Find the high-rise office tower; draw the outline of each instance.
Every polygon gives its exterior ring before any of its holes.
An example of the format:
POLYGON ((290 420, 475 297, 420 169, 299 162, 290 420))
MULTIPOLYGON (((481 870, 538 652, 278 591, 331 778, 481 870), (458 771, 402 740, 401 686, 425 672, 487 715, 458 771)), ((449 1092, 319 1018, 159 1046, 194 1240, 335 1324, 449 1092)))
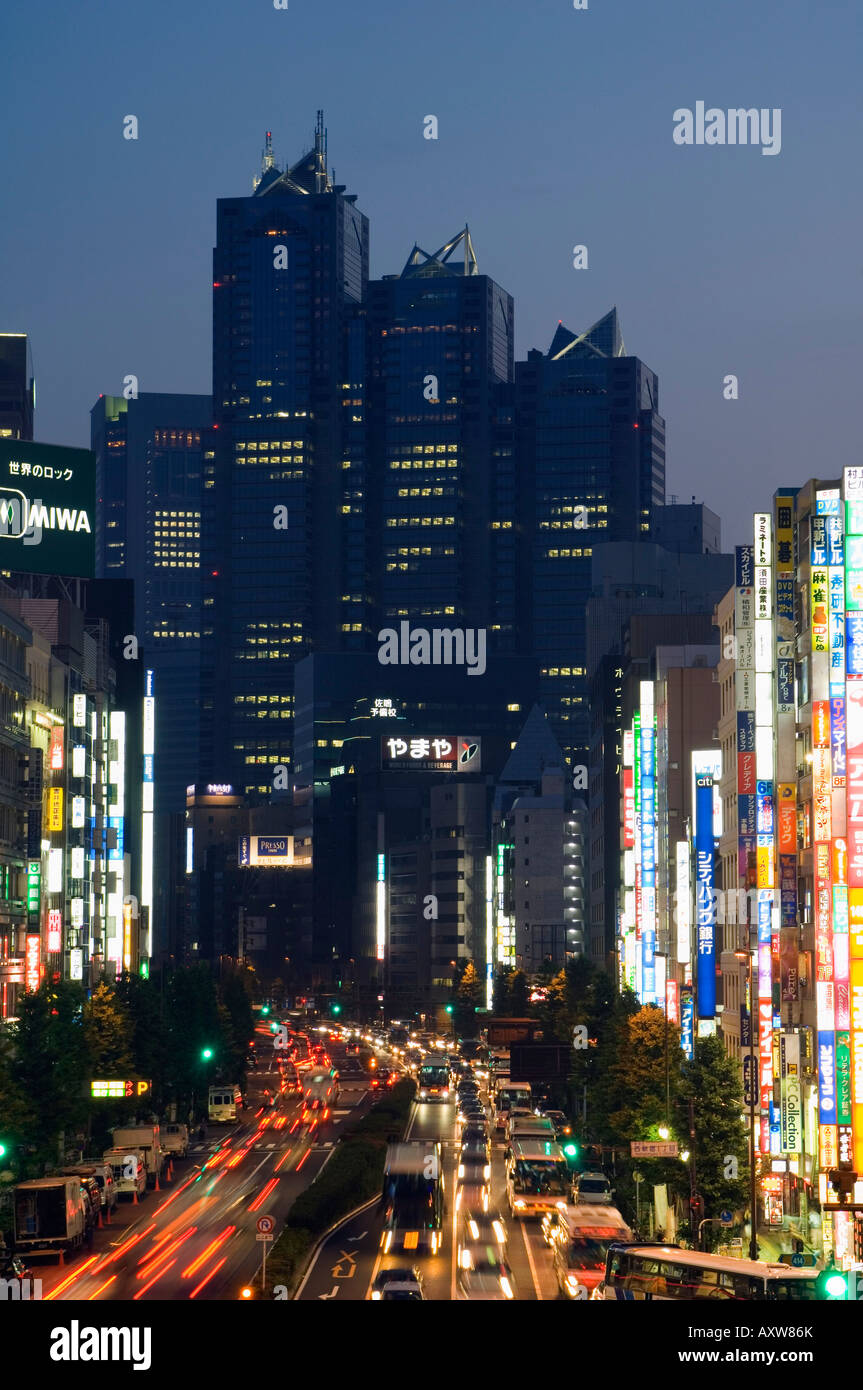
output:
MULTIPOLYGON (((151 769, 154 819, 154 921, 161 946, 170 909, 169 876, 171 817, 184 814, 186 786, 195 781, 198 765, 198 695, 201 619, 201 541, 203 472, 211 434, 212 402, 207 395, 142 393, 135 398, 101 395, 91 410, 91 445, 96 458, 96 577, 104 581, 133 580, 135 617, 129 627, 123 618, 120 668, 123 675, 130 658, 153 673, 155 766, 151 769)), ((120 614, 112 614, 112 636, 120 614)))
POLYGON ((219 199, 213 281, 214 311, 213 389, 216 450, 211 473, 205 473, 205 535, 201 775, 252 795, 272 792, 279 768, 292 769, 293 665, 313 649, 341 650, 368 646, 363 384, 364 323, 360 312, 368 277, 368 222, 327 168, 326 132, 319 112, 312 150, 283 172, 276 165, 268 133, 262 173, 251 196, 219 199))
POLYGON ((369 447, 378 485, 370 522, 370 541, 377 568, 375 585, 383 625, 390 626, 402 619, 487 628, 496 649, 513 646, 511 607, 515 602, 514 459, 502 451, 503 424, 511 423, 511 410, 503 423, 498 418, 501 390, 513 375, 513 302, 510 295, 480 271, 467 227, 431 255, 415 245, 401 273, 369 284, 369 447), (492 555, 496 540, 509 542, 510 576, 502 572, 492 584, 492 555), (505 641, 496 640, 502 624, 506 627, 505 641))
POLYGON ((13 333, 0 333, 0 438, 33 440, 33 420, 35 396, 35 385, 29 360, 30 354, 27 334, 13 333))
POLYGON ((533 536, 530 627, 527 643, 541 662, 544 705, 561 744, 571 763, 587 765, 590 741, 585 616, 590 591, 592 546, 604 541, 649 539, 655 514, 665 501, 665 424, 659 412, 658 378, 639 358, 627 355, 615 309, 579 336, 559 324, 547 354, 532 350, 526 362, 516 363, 516 418, 525 529, 533 536))

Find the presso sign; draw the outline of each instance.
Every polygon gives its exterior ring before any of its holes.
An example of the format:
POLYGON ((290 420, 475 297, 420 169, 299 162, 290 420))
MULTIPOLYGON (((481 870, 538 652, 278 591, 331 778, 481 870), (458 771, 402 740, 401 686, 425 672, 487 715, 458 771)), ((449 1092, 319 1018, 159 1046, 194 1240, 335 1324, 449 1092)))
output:
POLYGON ((246 836, 240 838, 238 849, 238 866, 243 867, 266 866, 273 867, 288 867, 294 863, 294 842, 292 836, 246 836))
POLYGON ((89 451, 20 441, 0 440, 0 567, 27 572, 91 578, 94 572, 95 486, 95 459, 89 451))

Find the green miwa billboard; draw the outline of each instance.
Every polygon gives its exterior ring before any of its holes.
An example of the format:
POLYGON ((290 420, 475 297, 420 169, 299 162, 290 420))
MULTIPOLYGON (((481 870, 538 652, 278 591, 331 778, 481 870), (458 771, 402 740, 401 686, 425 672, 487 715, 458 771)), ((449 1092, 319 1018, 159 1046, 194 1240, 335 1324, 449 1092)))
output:
POLYGON ((93 577, 95 561, 95 457, 87 450, 5 439, 0 441, 0 569, 77 577, 93 577))

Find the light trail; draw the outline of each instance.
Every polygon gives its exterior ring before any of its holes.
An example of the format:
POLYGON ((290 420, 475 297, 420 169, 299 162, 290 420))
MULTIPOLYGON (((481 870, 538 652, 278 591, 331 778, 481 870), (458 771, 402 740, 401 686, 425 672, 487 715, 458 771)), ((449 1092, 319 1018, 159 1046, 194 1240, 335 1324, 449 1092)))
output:
POLYGON ((148 1290, 165 1274, 172 1268, 176 1261, 174 1260, 157 1274, 147 1285, 134 1295, 133 1302, 141 1299, 148 1290))

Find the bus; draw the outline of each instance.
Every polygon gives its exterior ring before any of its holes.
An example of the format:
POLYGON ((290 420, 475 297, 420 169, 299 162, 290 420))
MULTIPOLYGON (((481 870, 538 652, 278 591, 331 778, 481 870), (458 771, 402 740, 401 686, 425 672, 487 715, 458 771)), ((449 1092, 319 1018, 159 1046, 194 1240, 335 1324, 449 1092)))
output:
POLYGON ((444 1208, 444 1179, 441 1145, 434 1140, 392 1143, 387 1150, 381 1204, 384 1215, 384 1228, 381 1239, 382 1252, 413 1257, 419 1252, 435 1254, 441 1249, 443 1238, 444 1208))
POLYGON ((610 1299, 624 1301, 680 1301, 709 1299, 715 1301, 815 1301, 817 1297, 817 1272, 813 1269, 795 1269, 788 1266, 702 1253, 672 1245, 615 1243, 609 1246, 604 1277, 590 1295, 591 1299, 610 1299))
POLYGON ((509 1145, 506 1161, 506 1189, 511 1215, 520 1218, 542 1217, 570 1200, 571 1180, 562 1148, 558 1144, 537 1138, 515 1139, 509 1145))
POLYGON ((450 1094, 450 1068, 444 1059, 433 1059, 420 1067, 418 1078, 418 1086, 417 1099, 421 1101, 448 1101, 450 1094))
POLYGON ((242 1096, 239 1087, 228 1084, 218 1084, 210 1086, 208 1096, 208 1118, 211 1123, 235 1123, 237 1119, 237 1110, 242 1107, 242 1096))
POLYGON ((494 1104, 495 1112, 495 1127, 505 1131, 509 1110, 516 1107, 531 1110, 531 1088, 529 1083, 508 1081, 497 1088, 494 1104))

